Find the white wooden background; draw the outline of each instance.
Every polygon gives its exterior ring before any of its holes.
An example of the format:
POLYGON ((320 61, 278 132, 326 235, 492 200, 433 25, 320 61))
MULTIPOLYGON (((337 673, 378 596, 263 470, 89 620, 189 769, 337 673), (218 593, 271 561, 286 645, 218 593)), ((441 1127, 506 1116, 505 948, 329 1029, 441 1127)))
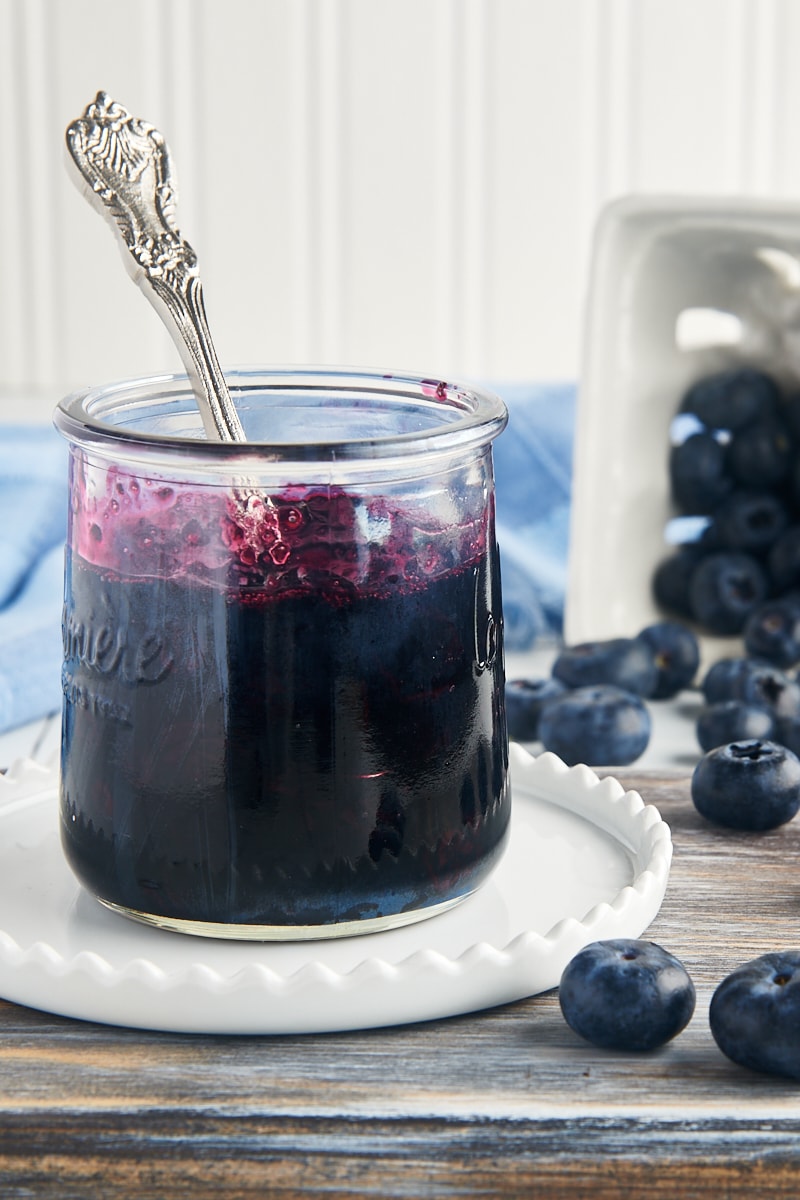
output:
POLYGON ((593 223, 605 200, 628 191, 800 196, 800 3, 795 0, 0 0, 0 420, 12 417, 25 394, 28 416, 47 421, 54 398, 81 383, 176 367, 178 360, 156 318, 127 278, 109 232, 66 177, 63 130, 101 87, 164 131, 173 149, 181 189, 180 224, 199 254, 209 312, 223 362, 339 362, 412 368, 431 373, 502 379, 571 378, 578 371, 582 312, 593 223))

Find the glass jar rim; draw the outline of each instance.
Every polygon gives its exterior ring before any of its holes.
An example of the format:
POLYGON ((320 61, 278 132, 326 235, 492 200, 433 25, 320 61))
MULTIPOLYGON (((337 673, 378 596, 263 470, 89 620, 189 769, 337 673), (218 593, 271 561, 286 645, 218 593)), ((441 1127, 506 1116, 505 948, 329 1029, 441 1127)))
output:
POLYGON ((182 373, 147 376, 87 387, 70 394, 58 404, 53 418, 57 429, 71 443, 112 454, 136 446, 146 451, 222 461, 250 456, 277 461, 333 461, 414 456, 423 453, 451 453, 481 446, 496 437, 508 422, 507 408, 499 396, 483 387, 397 371, 321 366, 271 366, 226 369, 225 377, 235 403, 253 395, 290 390, 297 396, 324 398, 324 393, 356 396, 362 402, 371 395, 401 408, 417 405, 425 418, 418 428, 372 433, 360 436, 314 438, 314 422, 310 422, 308 440, 277 442, 261 439, 233 442, 206 440, 188 376, 182 373), (140 411, 157 402, 173 402, 195 422, 190 435, 155 433, 110 419, 121 410, 140 411))

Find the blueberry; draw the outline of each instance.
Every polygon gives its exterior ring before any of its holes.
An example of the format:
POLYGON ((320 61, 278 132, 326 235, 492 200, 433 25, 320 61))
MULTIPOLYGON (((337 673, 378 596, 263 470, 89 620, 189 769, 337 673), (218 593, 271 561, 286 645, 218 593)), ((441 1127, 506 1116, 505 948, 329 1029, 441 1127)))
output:
POLYGON ((684 625, 664 620, 648 626, 637 636, 648 645, 654 657, 657 673, 655 686, 650 694, 651 699, 667 699, 673 697, 693 682, 699 663, 699 647, 694 633, 684 625))
POLYGON ((777 410, 780 394, 777 384, 768 374, 757 369, 746 367, 737 367, 719 373, 701 378, 686 392, 681 405, 681 411, 695 414, 707 428, 735 431, 744 428, 760 418, 766 418, 777 410))
POLYGON ((692 576, 701 558, 700 552, 695 547, 683 547, 665 559, 657 566, 652 580, 653 596, 658 606, 666 612, 679 617, 690 618, 692 614, 689 598, 689 587, 692 576))
POLYGON ((748 617, 765 598, 767 590, 767 578, 765 572, 756 559, 747 554, 734 552, 718 552, 703 559, 693 573, 689 589, 690 606, 694 617, 698 623, 714 633, 727 635, 740 634, 748 617))
POLYGON ((574 689, 548 703, 540 714, 539 737, 545 748, 555 753, 568 765, 583 763, 595 766, 626 765, 636 760, 645 750, 649 741, 651 726, 648 710, 640 697, 613 686, 597 686, 574 689))
POLYGON ((587 642, 565 647, 557 655, 552 667, 553 676, 571 689, 595 685, 612 685, 643 696, 649 696, 656 685, 658 673, 652 648, 644 641, 632 638, 617 638, 613 639, 587 642))
POLYGON ((505 698, 508 733, 509 737, 515 740, 524 742, 537 740, 540 715, 544 704, 567 691, 564 684, 553 678, 536 678, 534 679, 519 679, 508 681, 505 688, 505 698))
POLYGON ((691 436, 681 443, 671 448, 669 458, 669 471, 672 497, 679 508, 685 513, 707 513, 715 509, 733 488, 733 480, 726 472, 726 450, 712 434, 705 432, 691 436))
POLYGON ((745 648, 749 654, 767 661, 781 668, 788 669, 800 662, 800 603, 794 596, 765 601, 749 618, 744 628, 743 635, 745 648))
POLYGON ((784 531, 770 548, 767 559, 768 570, 776 593, 784 593, 800 585, 800 525, 794 524, 784 531))
POLYGON ((738 699, 750 705, 766 709, 777 719, 800 716, 800 685, 780 668, 763 660, 740 657, 720 660, 711 667, 703 680, 702 689, 707 704, 713 704, 723 700, 738 699))
POLYGON ((759 831, 775 828, 791 820, 800 808, 800 759, 789 750, 773 741, 752 739, 718 747, 705 754, 695 768, 691 783, 691 796, 697 810, 711 822, 733 829, 759 831))
POLYGON ((729 496, 714 513, 711 525, 703 534, 703 545, 710 549, 715 548, 738 550, 757 555, 766 554, 785 530, 789 522, 789 516, 785 506, 774 494, 737 491, 729 496))
POLYGON ((741 699, 749 677, 763 668, 766 664, 760 661, 744 657, 718 659, 709 669, 702 682, 702 691, 707 704, 711 704, 728 699, 741 699))
POLYGON ((703 694, 706 704, 715 704, 724 700, 739 700, 755 708, 765 708, 776 720, 789 719, 800 715, 800 684, 779 667, 762 659, 735 658, 731 659, 721 659, 712 666, 703 680, 703 694))
POLYGON ((749 703, 768 709, 778 719, 800 716, 800 686, 796 680, 791 678, 781 669, 773 665, 756 662, 752 669, 741 677, 739 692, 741 698, 749 703))
POLYGON ((757 489, 778 487, 787 479, 792 465, 793 443, 787 427, 777 418, 771 417, 751 424, 741 431, 734 434, 727 448, 726 463, 731 476, 740 484, 746 487, 757 489))
POLYGON ((695 988, 683 964, 657 944, 645 940, 613 939, 589 944, 570 961, 562 974, 559 987, 559 1002, 566 1021, 577 1034, 598 1047, 624 1051, 651 1051, 665 1044, 683 1030, 693 1015, 695 1004, 695 988))
POLYGON ((786 395, 783 401, 782 412, 790 431, 795 438, 800 440, 800 392, 793 391, 786 395))
POLYGON ((800 458, 794 464, 789 482, 789 492, 794 502, 796 507, 800 507, 800 458))
POLYGON ((739 699, 730 699, 717 702, 704 708, 697 717, 696 732, 698 742, 704 753, 731 742, 755 739, 771 739, 776 731, 776 719, 768 710, 747 703, 739 699))
POLYGON ((753 1070, 800 1080, 800 950, 786 950, 764 955, 740 966, 725 978, 714 991, 709 1010, 710 1030, 719 1048, 732 1062, 753 1070))
POLYGON ((775 721, 775 731, 773 739, 800 757, 800 715, 780 718, 775 721))

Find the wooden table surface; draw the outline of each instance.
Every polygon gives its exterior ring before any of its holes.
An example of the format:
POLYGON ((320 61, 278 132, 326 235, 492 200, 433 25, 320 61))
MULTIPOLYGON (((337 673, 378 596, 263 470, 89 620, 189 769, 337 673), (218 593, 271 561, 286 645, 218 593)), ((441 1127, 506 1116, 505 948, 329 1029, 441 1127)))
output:
POLYGON ((0 1196, 136 1198, 281 1196, 468 1197, 539 1195, 590 1197, 800 1196, 800 1084, 756 1075, 730 1064, 718 1051, 708 1030, 707 1009, 713 987, 733 966, 770 949, 800 945, 800 821, 758 837, 720 832, 702 822, 690 803, 687 777, 617 774, 658 806, 672 828, 675 854, 667 896, 649 935, 683 959, 696 982, 699 1004, 690 1026, 670 1046, 646 1057, 602 1052, 583 1043, 562 1020, 555 992, 487 1012, 425 1024, 323 1036, 229 1038, 147 1033, 78 1022, 0 1002, 0 1196))

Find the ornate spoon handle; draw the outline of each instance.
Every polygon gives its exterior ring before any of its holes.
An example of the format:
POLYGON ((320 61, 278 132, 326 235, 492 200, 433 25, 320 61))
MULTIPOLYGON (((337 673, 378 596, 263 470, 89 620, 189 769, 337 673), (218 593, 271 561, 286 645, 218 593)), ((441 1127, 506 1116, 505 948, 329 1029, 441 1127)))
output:
POLYGON ((219 364, 207 324, 196 256, 191 246, 181 237, 176 220, 176 191, 167 143, 154 127, 137 118, 101 91, 79 119, 70 124, 66 134, 67 146, 80 175, 88 199, 106 217, 115 223, 131 257, 125 256, 132 277, 153 304, 175 340, 195 392, 208 439, 245 442, 245 434, 233 404, 219 364))

